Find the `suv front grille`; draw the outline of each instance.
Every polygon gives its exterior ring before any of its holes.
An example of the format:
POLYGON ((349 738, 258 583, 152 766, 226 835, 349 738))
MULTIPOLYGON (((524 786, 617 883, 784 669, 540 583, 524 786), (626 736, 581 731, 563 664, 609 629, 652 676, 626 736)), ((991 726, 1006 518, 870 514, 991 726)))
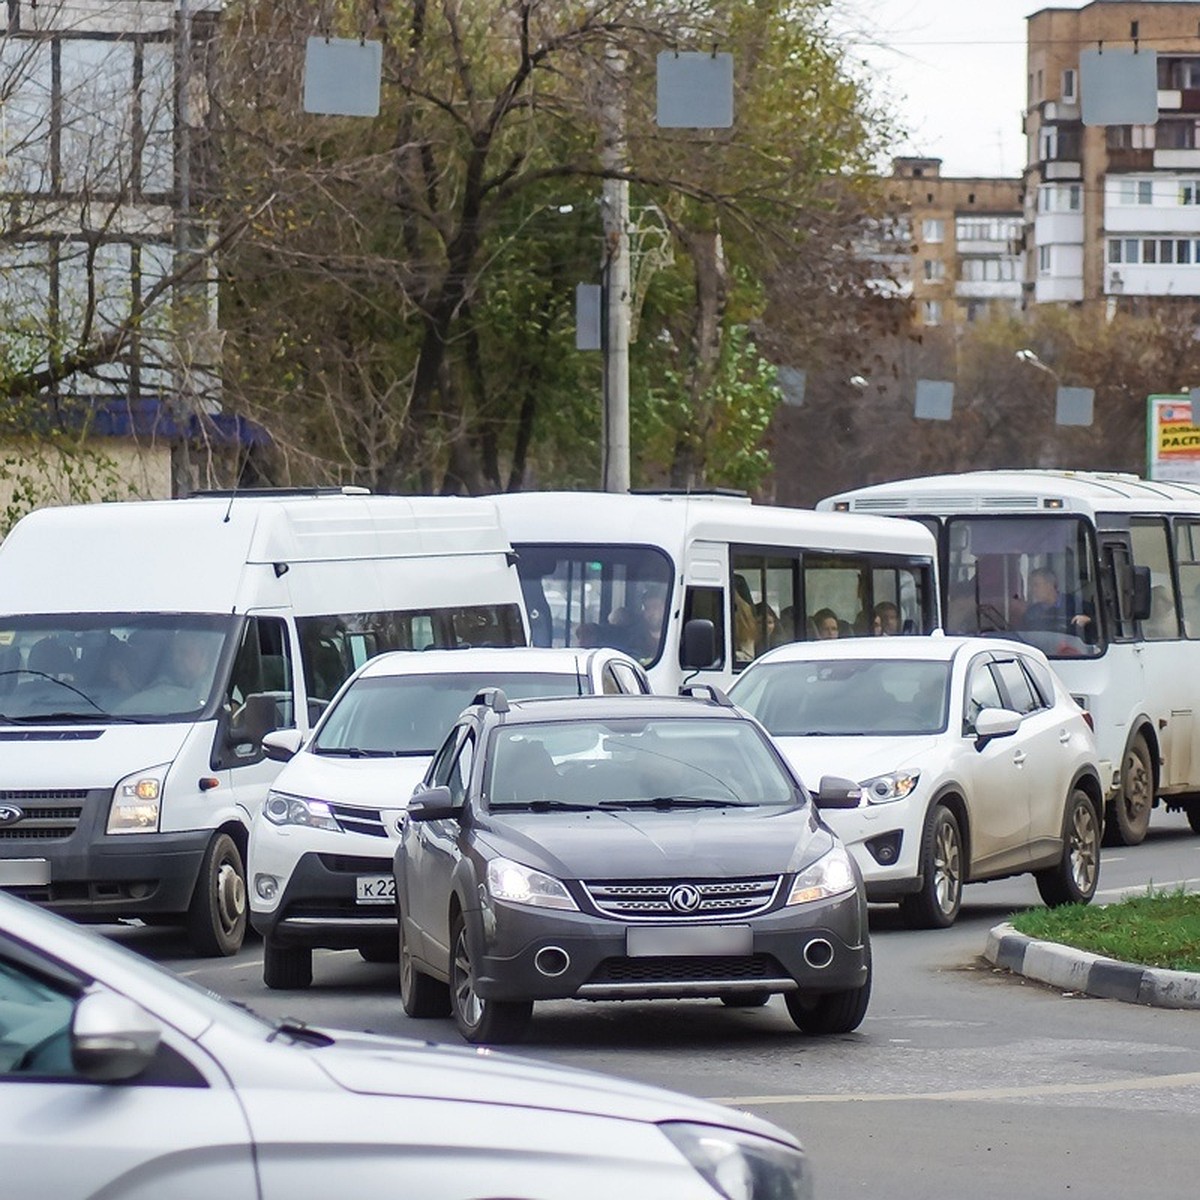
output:
POLYGON ((589 984, 698 983, 767 980, 786 975, 779 963, 772 955, 758 954, 750 956, 681 956, 610 958, 602 961, 589 980, 589 984))
POLYGON ((711 880, 691 880, 685 879, 598 881, 584 882, 582 886, 589 900, 600 914, 625 920, 681 920, 711 918, 748 917, 771 908, 779 887, 780 876, 711 880), (681 911, 670 904, 672 890, 682 885, 695 888, 700 898, 699 906, 690 911, 681 911))
POLYGON ((388 836, 380 810, 352 806, 331 801, 329 806, 333 815, 344 831, 364 834, 370 836, 384 838, 388 836))

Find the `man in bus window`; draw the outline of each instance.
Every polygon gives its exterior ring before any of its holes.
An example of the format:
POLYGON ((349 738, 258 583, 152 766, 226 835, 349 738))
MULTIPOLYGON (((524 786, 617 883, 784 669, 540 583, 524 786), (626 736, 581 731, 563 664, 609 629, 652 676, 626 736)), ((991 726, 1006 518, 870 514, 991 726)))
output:
POLYGON ((1067 632, 1082 637, 1085 629, 1091 622, 1091 617, 1083 612, 1072 612, 1059 590, 1058 581, 1053 571, 1045 566, 1030 570, 1028 578, 1028 602, 1021 624, 1023 629, 1056 632, 1067 632))

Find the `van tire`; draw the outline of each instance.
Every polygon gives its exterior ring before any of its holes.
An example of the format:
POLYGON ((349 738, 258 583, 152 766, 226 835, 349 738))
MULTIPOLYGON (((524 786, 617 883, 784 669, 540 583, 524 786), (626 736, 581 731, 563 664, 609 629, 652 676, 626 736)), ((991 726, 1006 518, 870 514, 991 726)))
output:
POLYGON ((313 956, 311 947, 303 946, 282 945, 267 936, 264 940, 263 977, 265 986, 273 990, 301 990, 310 987, 313 976, 313 956))
POLYGON ((204 854, 192 898, 186 916, 186 929, 192 948, 197 955, 204 957, 233 956, 241 948, 247 928, 247 898, 245 869, 241 853, 234 839, 226 833, 217 833, 210 842, 204 854))

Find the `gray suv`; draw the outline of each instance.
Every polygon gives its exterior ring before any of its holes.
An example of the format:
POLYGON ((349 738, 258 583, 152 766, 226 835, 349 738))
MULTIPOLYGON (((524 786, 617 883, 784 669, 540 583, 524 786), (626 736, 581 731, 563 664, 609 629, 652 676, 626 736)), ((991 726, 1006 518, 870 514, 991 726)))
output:
POLYGON ((412 1018, 451 1015, 468 1042, 516 1041, 526 1029, 535 1000, 575 998, 595 1000, 712 997, 732 1006, 756 1006, 783 992, 791 1019, 806 1033, 844 1033, 857 1027, 865 1015, 872 982, 865 895, 858 868, 815 807, 856 805, 857 788, 847 780, 825 779, 814 803, 759 724, 713 688, 700 697, 598 696, 509 702, 501 690, 489 690, 462 714, 414 794, 395 857, 402 1003, 412 1018))

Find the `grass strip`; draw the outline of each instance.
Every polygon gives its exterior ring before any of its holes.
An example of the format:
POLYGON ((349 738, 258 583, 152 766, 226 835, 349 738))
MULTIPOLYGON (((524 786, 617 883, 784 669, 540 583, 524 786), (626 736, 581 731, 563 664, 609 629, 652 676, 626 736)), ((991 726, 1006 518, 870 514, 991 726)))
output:
POLYGON ((1145 894, 1137 894, 1110 905, 1069 905, 1056 908, 1026 910, 1011 917, 1013 927, 1026 936, 1068 946, 1132 964, 1194 972, 1200 971, 1200 893, 1189 893, 1183 890, 1155 890, 1152 885, 1145 894))

